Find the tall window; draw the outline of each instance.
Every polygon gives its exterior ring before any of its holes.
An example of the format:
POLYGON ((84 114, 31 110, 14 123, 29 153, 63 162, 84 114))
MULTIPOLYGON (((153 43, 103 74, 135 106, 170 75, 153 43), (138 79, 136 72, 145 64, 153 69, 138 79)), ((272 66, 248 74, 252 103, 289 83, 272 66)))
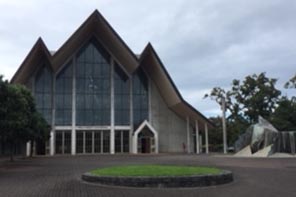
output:
POLYGON ((148 80, 145 74, 141 68, 139 68, 133 76, 133 119, 134 127, 136 128, 146 119, 148 119, 148 80))
POLYGON ((49 124, 51 124, 52 116, 52 74, 49 68, 48 68, 45 64, 40 71, 39 71, 35 80, 35 97, 37 108, 37 110, 41 113, 48 123, 49 124))
POLYGON ((59 130, 55 132, 55 140, 56 138, 55 145, 55 153, 58 154, 70 154, 71 152, 71 131, 61 131, 59 130))
POLYGON ((56 79, 55 90, 55 106, 56 110, 55 115, 55 124, 58 125, 71 125, 72 115, 72 72, 73 68, 72 63, 70 63, 59 73, 56 79))
POLYGON ((125 153, 129 152, 129 130, 116 130, 115 133, 115 152, 118 153, 125 153))
POLYGON ((118 65, 115 65, 114 70, 114 99, 115 105, 114 103, 115 109, 115 125, 129 125, 130 119, 130 96, 129 79, 128 77, 122 70, 118 65))
POLYGON ((76 121, 77 125, 110 125, 110 76, 110 62, 109 64, 110 57, 94 40, 84 47, 83 47, 77 57, 76 72, 76 121))

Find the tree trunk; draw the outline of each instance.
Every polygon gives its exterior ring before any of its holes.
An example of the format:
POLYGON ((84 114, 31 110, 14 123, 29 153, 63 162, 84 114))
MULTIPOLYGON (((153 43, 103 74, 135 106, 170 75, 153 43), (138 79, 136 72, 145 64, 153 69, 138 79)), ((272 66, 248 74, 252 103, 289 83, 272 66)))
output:
POLYGON ((14 157, 12 156, 14 156, 14 152, 15 146, 13 142, 11 142, 10 145, 10 161, 13 162, 14 161, 14 157))

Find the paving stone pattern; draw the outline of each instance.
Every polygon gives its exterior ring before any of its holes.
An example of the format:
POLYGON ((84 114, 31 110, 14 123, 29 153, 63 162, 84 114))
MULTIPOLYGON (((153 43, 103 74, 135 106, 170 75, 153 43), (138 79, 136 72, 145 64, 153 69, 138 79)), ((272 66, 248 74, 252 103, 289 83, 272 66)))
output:
POLYGON ((21 197, 60 196, 64 197, 89 196, 113 196, 140 197, 164 196, 174 197, 180 196, 193 197, 213 197, 217 196, 222 197, 238 196, 247 197, 254 196, 267 197, 280 196, 291 197, 296 196, 296 158, 238 158, 207 156, 201 155, 171 155, 161 154, 159 155, 118 155, 72 156, 39 157, 31 159, 20 159, 12 164, 6 161, 0 160, 0 197, 20 196, 21 197), (103 186, 86 183, 81 180, 81 176, 83 173, 98 167, 103 167, 129 164, 165 164, 188 165, 206 165, 231 170, 234 174, 234 182, 225 185, 197 188, 173 189, 130 188, 120 187, 103 186))

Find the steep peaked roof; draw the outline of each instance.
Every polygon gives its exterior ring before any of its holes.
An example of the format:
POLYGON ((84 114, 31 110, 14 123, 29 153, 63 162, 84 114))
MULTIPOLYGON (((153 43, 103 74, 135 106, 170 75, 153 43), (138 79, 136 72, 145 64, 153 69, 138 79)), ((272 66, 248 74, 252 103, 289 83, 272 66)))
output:
POLYGON ((51 55, 41 37, 39 37, 35 44, 33 46, 29 53, 24 60, 14 75, 11 80, 12 83, 25 83, 34 71, 38 69, 37 67, 40 66, 40 63, 46 61, 50 64, 51 60, 51 55))
POLYGON ((139 66, 143 67, 146 72, 147 72, 149 76, 154 82, 158 88, 161 95, 170 108, 178 114, 184 117, 188 116, 192 120, 198 120, 203 122, 205 121, 213 127, 213 124, 204 116, 187 102, 183 98, 177 88, 167 71, 159 57, 153 47, 151 43, 148 43, 141 55, 139 59, 139 66))
POLYGON ((173 106, 181 101, 181 95, 177 89, 171 78, 168 73, 151 44, 149 42, 143 51, 139 59, 139 66, 143 67, 144 69, 153 81, 155 82, 159 89, 162 95, 166 102, 169 106, 173 106))
POLYGON ((125 68, 129 73, 133 73, 139 66, 143 67, 144 69, 157 86, 161 95, 169 107, 178 114, 183 117, 188 117, 192 120, 198 120, 202 122, 206 122, 213 126, 211 122, 199 112, 184 100, 168 73, 153 47, 149 42, 139 57, 136 56, 115 31, 100 13, 96 9, 86 20, 70 37, 55 53, 50 53, 46 46, 41 38, 39 38, 11 80, 12 83, 26 83, 26 82, 35 70, 37 70, 36 66, 40 66, 42 61, 47 61, 55 74, 72 56, 76 52, 88 41, 92 38, 96 38, 100 43, 115 59, 118 63, 125 67, 125 68))
POLYGON ((88 18, 64 44, 57 50, 53 56, 53 68, 55 71, 59 69, 59 67, 63 65, 68 58, 78 49, 82 47, 82 45, 92 37, 95 37, 103 46, 109 53, 113 55, 117 61, 117 62, 126 67, 127 71, 131 72, 137 68, 138 64, 137 58, 135 55, 120 37, 115 31, 101 14, 96 10, 88 17, 88 18))
POLYGON ((96 9, 85 21, 70 37, 53 55, 49 51, 44 43, 40 37, 38 40, 29 53, 29 54, 21 65, 19 69, 12 78, 11 82, 16 83, 24 83, 28 79, 26 73, 31 73, 32 66, 36 66, 38 62, 34 60, 40 56, 36 51, 43 52, 46 57, 49 61, 50 65, 54 72, 58 71, 74 53, 82 47, 87 41, 93 37, 97 39, 102 45, 116 60, 116 61, 122 65, 125 65, 127 71, 131 73, 136 69, 138 65, 138 61, 136 56, 120 37, 100 13, 96 9), (24 74, 23 70, 27 70, 24 74))

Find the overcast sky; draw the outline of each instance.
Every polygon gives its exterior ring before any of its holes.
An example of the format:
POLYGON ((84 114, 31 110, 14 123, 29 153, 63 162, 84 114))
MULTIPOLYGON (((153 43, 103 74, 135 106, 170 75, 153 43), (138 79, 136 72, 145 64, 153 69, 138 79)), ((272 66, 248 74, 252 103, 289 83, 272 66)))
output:
POLYGON ((50 50, 57 50, 66 40, 84 21, 97 8, 131 49, 136 53, 140 53, 149 41, 151 42, 181 93, 186 100, 207 116, 220 114, 219 106, 213 101, 203 98, 204 94, 209 92, 215 85, 228 89, 233 78, 240 79, 254 73, 266 72, 268 77, 279 78, 278 88, 282 89, 283 93, 290 95, 296 93, 291 91, 287 93, 282 87, 284 83, 296 73, 296 1, 292 0, 192 0, 151 0, 147 1, 131 0, 89 0, 85 1, 71 0, 64 1, 60 0, 41 1, 35 0, 0 0, 0 73, 7 79, 11 78, 40 35, 50 50))

